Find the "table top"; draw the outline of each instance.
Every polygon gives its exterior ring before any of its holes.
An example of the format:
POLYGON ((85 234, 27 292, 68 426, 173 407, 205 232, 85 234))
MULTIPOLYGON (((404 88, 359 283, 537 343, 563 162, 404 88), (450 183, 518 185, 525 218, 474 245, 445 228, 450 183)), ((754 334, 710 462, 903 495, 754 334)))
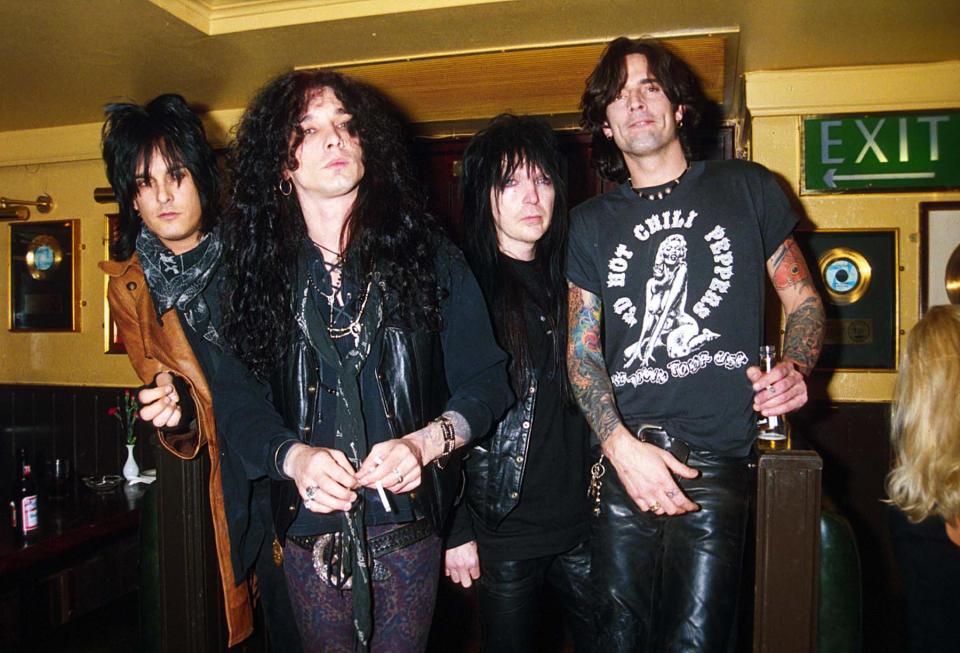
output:
POLYGON ((63 498, 54 498, 41 495, 39 499, 39 527, 26 542, 21 542, 8 524, 0 529, 0 579, 12 574, 18 575, 35 572, 38 565, 44 567, 89 546, 94 546, 112 537, 135 532, 139 524, 139 506, 148 486, 141 484, 131 486, 126 482, 108 492, 95 492, 76 479, 63 498))

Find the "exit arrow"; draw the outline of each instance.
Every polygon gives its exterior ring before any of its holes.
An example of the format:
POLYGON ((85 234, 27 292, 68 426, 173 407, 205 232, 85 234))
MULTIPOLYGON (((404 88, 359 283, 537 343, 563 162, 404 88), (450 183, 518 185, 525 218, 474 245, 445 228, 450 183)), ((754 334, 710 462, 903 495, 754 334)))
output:
POLYGON ((935 178, 935 172, 892 173, 858 174, 836 175, 836 168, 828 169, 824 177, 824 182, 831 188, 836 188, 836 181, 862 181, 912 179, 931 179, 935 178))

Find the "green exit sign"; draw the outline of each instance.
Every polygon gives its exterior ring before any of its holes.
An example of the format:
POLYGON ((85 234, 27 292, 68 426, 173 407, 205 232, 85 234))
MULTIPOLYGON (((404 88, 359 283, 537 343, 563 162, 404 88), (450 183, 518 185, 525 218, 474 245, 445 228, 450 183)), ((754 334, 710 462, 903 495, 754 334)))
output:
POLYGON ((960 111, 942 111, 938 112, 876 114, 857 116, 849 115, 805 118, 803 122, 804 166, 802 192, 807 193, 850 192, 886 190, 936 190, 960 187, 960 111))

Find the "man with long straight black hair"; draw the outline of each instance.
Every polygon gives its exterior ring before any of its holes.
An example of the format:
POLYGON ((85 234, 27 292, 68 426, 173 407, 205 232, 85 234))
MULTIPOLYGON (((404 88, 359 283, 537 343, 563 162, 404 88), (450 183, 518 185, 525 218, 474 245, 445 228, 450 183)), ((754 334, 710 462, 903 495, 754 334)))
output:
POLYGON ((223 343, 219 330, 219 266, 222 248, 217 225, 219 214, 219 175, 215 155, 206 138, 202 123, 180 95, 164 94, 142 106, 127 103, 109 105, 103 131, 103 159, 120 208, 117 235, 111 246, 111 259, 100 266, 109 275, 108 300, 131 362, 146 387, 140 391, 141 417, 157 426, 160 442, 170 453, 184 459, 194 458, 205 444, 210 458, 210 505, 230 646, 248 637, 253 630, 252 596, 245 578, 255 563, 272 647, 285 652, 299 650, 299 640, 289 615, 289 604, 282 572, 271 560, 269 518, 250 514, 258 508, 266 512, 266 494, 250 503, 250 485, 242 475, 233 474, 216 431, 208 382, 216 373, 223 343))
POLYGON ((592 605, 589 588, 589 506, 587 494, 589 430, 575 403, 566 375, 566 286, 563 267, 568 223, 560 151, 554 131, 541 119, 502 114, 474 136, 464 153, 462 185, 466 256, 483 290, 498 341, 510 358, 509 373, 517 403, 471 450, 466 462, 467 497, 457 510, 454 530, 447 539, 446 574, 467 588, 477 579, 484 651, 536 651, 549 587, 559 596, 578 652, 590 650, 593 644, 592 605))
POLYGON ((597 513, 593 538, 593 576, 600 589, 598 651, 726 651, 734 640, 738 590, 749 502, 749 460, 756 432, 756 412, 777 416, 802 406, 807 398, 805 381, 820 354, 824 320, 823 309, 792 233, 798 219, 772 174, 761 166, 743 161, 690 162, 686 144, 701 107, 699 85, 690 67, 657 43, 618 38, 610 44, 588 80, 582 99, 582 126, 593 135, 594 156, 603 177, 623 183, 616 189, 582 204, 572 214, 567 277, 569 281, 569 372, 573 389, 599 441, 592 487, 597 513), (764 375, 756 365, 762 334, 765 272, 773 284, 787 315, 782 361, 764 375))

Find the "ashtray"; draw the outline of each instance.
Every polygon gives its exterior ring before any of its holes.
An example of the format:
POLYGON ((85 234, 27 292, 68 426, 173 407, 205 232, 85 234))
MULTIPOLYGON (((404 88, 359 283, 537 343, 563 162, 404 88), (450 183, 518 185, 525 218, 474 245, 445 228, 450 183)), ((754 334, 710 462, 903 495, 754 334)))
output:
POLYGON ((81 478, 85 485, 92 490, 98 492, 108 492, 117 488, 123 481, 123 477, 119 475, 94 475, 81 478))

